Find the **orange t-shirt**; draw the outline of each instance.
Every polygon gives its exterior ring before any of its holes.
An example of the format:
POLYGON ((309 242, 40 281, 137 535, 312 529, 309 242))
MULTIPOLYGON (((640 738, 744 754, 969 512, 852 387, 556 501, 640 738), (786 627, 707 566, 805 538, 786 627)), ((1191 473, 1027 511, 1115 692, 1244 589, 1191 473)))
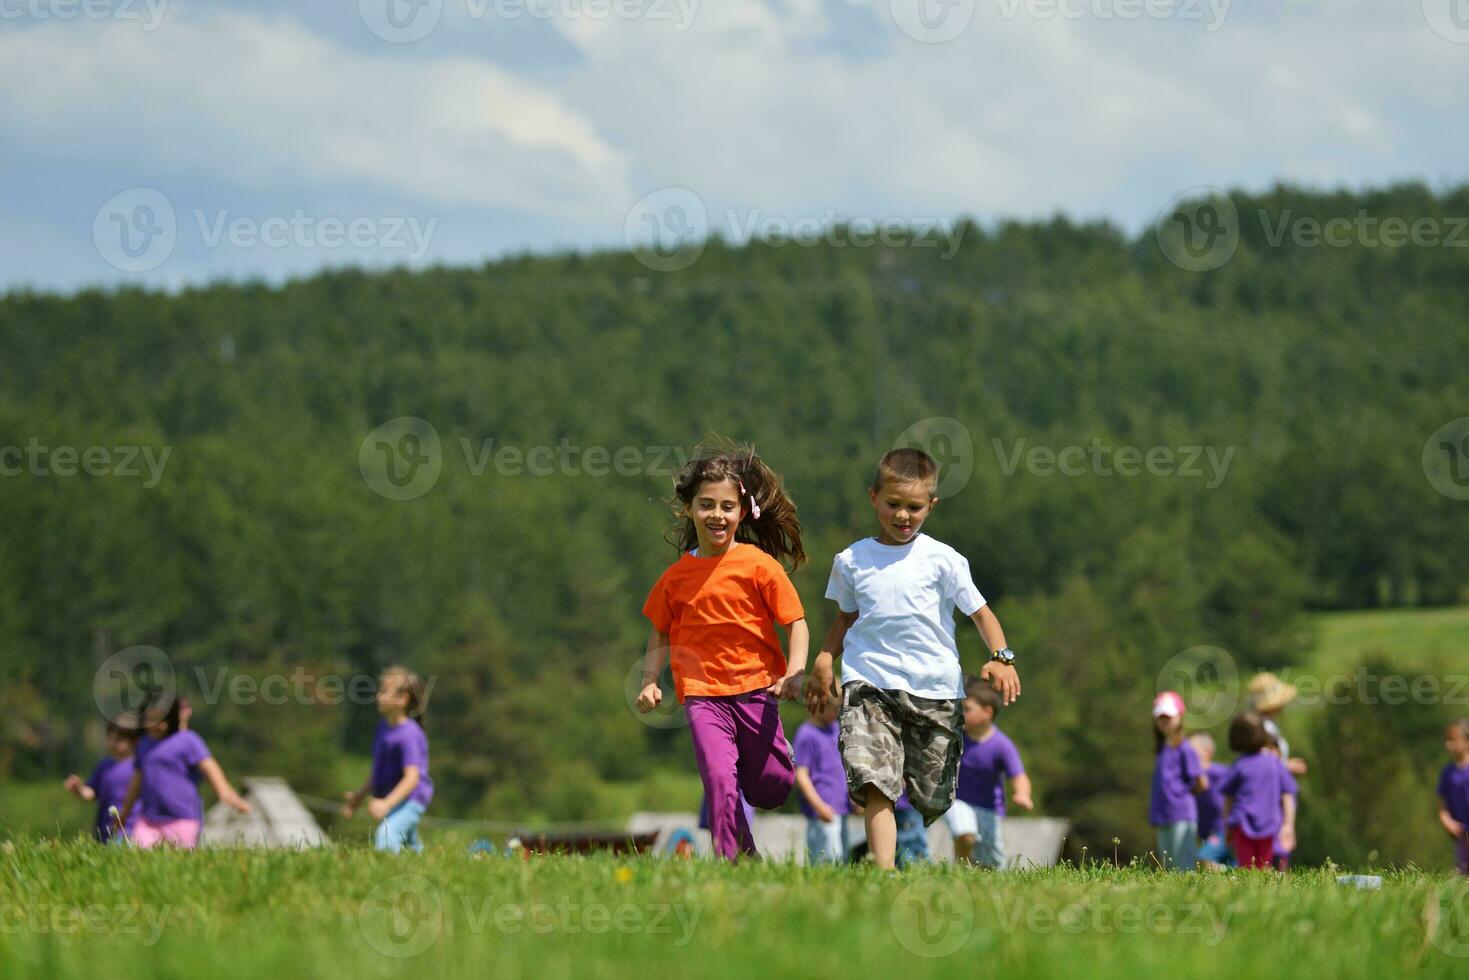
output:
POLYGON ((767 687, 785 675, 786 663, 774 626, 777 621, 784 626, 804 618, 802 602, 780 563, 753 543, 737 542, 723 555, 704 559, 687 553, 665 571, 652 590, 642 610, 657 631, 669 634, 670 660, 679 702, 690 696, 729 696, 767 687))

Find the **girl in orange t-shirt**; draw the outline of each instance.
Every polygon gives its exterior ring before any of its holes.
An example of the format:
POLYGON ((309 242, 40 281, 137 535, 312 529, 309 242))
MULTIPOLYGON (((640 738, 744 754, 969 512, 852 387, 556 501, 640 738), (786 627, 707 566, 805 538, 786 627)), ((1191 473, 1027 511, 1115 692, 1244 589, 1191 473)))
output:
POLYGON ((677 696, 687 713, 698 766, 709 807, 711 834, 716 852, 727 859, 757 852, 740 800, 741 792, 752 805, 768 810, 784 804, 793 787, 795 764, 779 718, 777 698, 798 700, 808 652, 809 635, 802 604, 781 563, 789 559, 793 571, 806 562, 796 510, 779 477, 749 448, 735 447, 688 463, 675 478, 677 538, 682 557, 665 571, 651 591, 643 610, 652 624, 637 707, 644 714, 656 708, 663 697, 657 678, 670 660, 677 696), (787 628, 789 657, 782 654, 775 624, 787 628))

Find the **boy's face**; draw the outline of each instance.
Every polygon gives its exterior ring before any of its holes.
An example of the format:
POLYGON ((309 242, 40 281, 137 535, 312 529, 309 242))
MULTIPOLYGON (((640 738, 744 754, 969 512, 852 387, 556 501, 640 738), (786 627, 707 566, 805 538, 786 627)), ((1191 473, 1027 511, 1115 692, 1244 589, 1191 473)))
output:
POLYGON ((901 481, 889 480, 877 491, 869 490, 870 498, 880 526, 880 540, 887 544, 907 544, 916 537, 937 500, 933 495, 933 485, 925 481, 901 481))
POLYGON ((406 710, 408 699, 407 693, 403 688, 403 679, 401 675, 389 674, 380 678, 377 694, 377 706, 380 714, 390 714, 397 710, 406 710))
POLYGON ((1445 747, 1450 754, 1456 757, 1461 757, 1469 752, 1469 738, 1465 737, 1463 730, 1457 725, 1447 726, 1445 738, 1445 747))
POLYGON ((736 531, 742 519, 742 508, 738 488, 730 479, 717 482, 706 482, 697 489, 694 499, 685 507, 685 511, 693 523, 701 554, 719 554, 724 552, 734 540, 736 531))
POLYGON ((1200 761, 1201 765, 1206 766, 1212 762, 1214 757, 1214 748, 1209 744, 1191 739, 1189 741, 1200 761))
POLYGON ((987 729, 993 722, 994 714, 994 709, 989 706, 980 704, 975 698, 966 697, 963 702, 963 721, 966 729, 981 730, 987 729))
POLYGON ((822 727, 828 726, 836 720, 838 716, 840 708, 840 703, 839 699, 830 699, 822 711, 812 716, 813 721, 818 725, 822 727))
POLYGON ((124 759, 133 755, 135 743, 133 739, 116 732, 109 732, 107 736, 107 744, 109 752, 114 758, 124 759))

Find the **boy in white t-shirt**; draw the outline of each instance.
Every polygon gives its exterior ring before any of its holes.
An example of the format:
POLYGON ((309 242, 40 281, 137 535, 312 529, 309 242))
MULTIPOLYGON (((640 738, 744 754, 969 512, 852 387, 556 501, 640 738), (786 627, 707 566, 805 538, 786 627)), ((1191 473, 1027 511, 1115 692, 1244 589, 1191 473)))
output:
POLYGON ((897 449, 883 456, 869 493, 879 524, 879 536, 860 540, 836 556, 826 594, 841 610, 810 672, 805 696, 812 711, 818 713, 835 693, 833 686, 834 657, 843 657, 839 740, 851 799, 863 807, 870 852, 879 867, 895 867, 896 828, 892 802, 905 792, 928 825, 942 817, 953 804, 962 742, 963 677, 955 637, 955 608, 973 620, 992 655, 978 674, 1009 704, 1020 694, 1020 684, 1002 628, 972 581, 967 560, 953 549, 919 532, 934 505, 938 470, 933 458, 916 449, 897 449))

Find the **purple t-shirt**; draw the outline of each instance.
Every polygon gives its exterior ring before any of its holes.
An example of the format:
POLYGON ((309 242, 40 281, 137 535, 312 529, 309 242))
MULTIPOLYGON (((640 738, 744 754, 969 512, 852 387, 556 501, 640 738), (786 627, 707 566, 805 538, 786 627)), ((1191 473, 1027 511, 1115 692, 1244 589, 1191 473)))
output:
POLYGON ((419 768, 420 780, 407 799, 427 807, 433 796, 433 785, 429 775, 429 750, 427 735, 415 719, 409 718, 393 727, 385 721, 379 721, 374 738, 371 783, 372 797, 380 798, 386 797, 403 778, 405 767, 412 765, 419 768))
POLYGON ((1150 805, 1150 822, 1154 827, 1184 821, 1197 822, 1197 805, 1192 789, 1202 771, 1197 754, 1191 745, 1184 741, 1176 746, 1165 743, 1157 753, 1150 805))
POLYGON ((1205 770, 1209 788, 1200 793, 1196 793, 1197 821, 1197 829, 1199 840, 1205 840, 1223 831, 1222 816, 1223 804, 1222 783, 1228 772, 1228 767, 1218 763, 1210 763, 1205 770))
POLYGON ((1252 838, 1274 838, 1283 824, 1282 797, 1294 783, 1287 784, 1286 779, 1291 778, 1283 762, 1274 755, 1261 751, 1242 756, 1234 762, 1223 782, 1222 789, 1224 797, 1233 797, 1233 805, 1226 822, 1228 827, 1239 827, 1244 834, 1252 838))
MULTIPOLYGON (((808 720, 799 726, 794 736, 794 755, 796 767, 806 767, 818 796, 839 815, 849 812, 847 785, 838 740, 839 726, 835 721, 823 728, 808 720)), ((816 815, 803 795, 800 800, 801 811, 810 819, 816 815)))
POLYGON ((1441 772, 1437 791, 1453 819, 1462 823, 1469 823, 1469 765, 1461 767, 1451 761, 1441 772))
MULTIPOLYGON (((113 835, 113 823, 108 812, 110 807, 116 806, 120 811, 125 800, 134 771, 134 758, 117 759, 109 756, 99 762, 86 782, 96 795, 97 810, 93 837, 104 843, 110 841, 113 835)), ((138 810, 136 806, 125 824, 125 831, 131 835, 138 818, 138 810)))
POLYGON ((957 781, 956 798, 972 806, 993 810, 1000 815, 1005 815, 1005 779, 1025 774, 1018 751, 1012 741, 997 727, 992 727, 989 737, 981 740, 972 739, 967 733, 963 733, 963 749, 957 781))
POLYGON ((136 751, 136 764, 143 777, 138 807, 142 816, 154 822, 165 822, 178 819, 203 820, 202 800, 196 785, 200 777, 198 766, 211 755, 204 741, 195 731, 181 730, 160 740, 145 736, 140 739, 136 751))

